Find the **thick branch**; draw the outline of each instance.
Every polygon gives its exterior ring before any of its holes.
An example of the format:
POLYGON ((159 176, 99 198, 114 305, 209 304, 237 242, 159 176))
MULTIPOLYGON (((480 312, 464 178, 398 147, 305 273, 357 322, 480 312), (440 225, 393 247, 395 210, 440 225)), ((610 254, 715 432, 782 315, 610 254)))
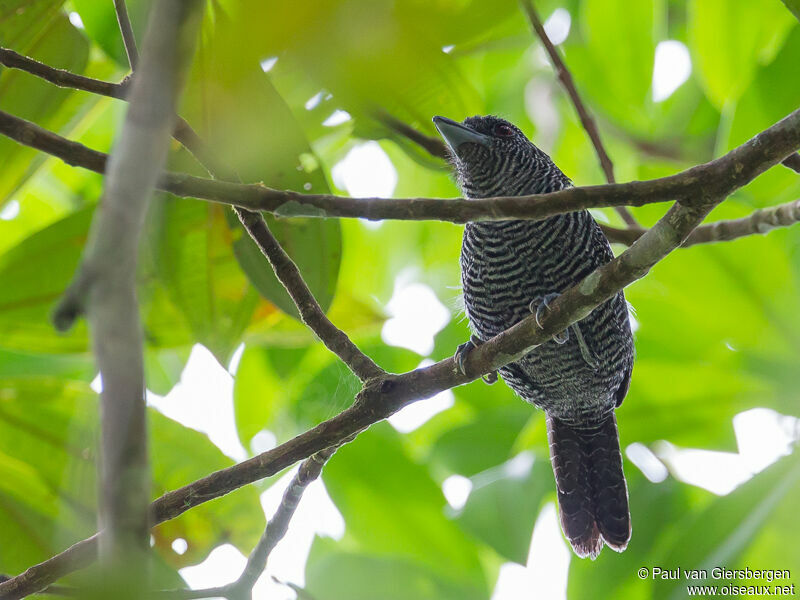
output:
MULTIPOLYGON (((574 106, 581 122, 592 143, 608 183, 615 183, 613 164, 610 159, 601 140, 595 120, 589 113, 579 95, 570 72, 561 57, 557 49, 549 38, 531 0, 521 0, 522 7, 526 14, 535 33, 539 38, 550 58, 558 77, 574 106)), ((623 207, 615 207, 618 213, 629 227, 638 227, 638 224, 627 208, 623 207)))
MULTIPOLYGON (((157 186, 178 196, 191 197, 273 213, 279 216, 334 217, 411 220, 436 220, 452 222, 521 219, 542 219, 553 215, 591 208, 602 208, 626 205, 637 206, 683 198, 692 198, 685 203, 702 203, 713 197, 728 195, 783 159, 800 147, 800 109, 750 140, 719 158, 664 178, 598 186, 575 187, 548 194, 468 200, 464 199, 410 198, 393 199, 375 198, 354 198, 276 190, 260 184, 237 184, 180 174, 166 173, 157 186)), ((58 157, 68 163, 103 173, 106 155, 61 137, 34 124, 0 111, 0 132, 10 138, 58 157)))
POLYGON ((68 327, 79 314, 86 311, 91 327, 93 346, 103 383, 101 398, 100 523, 100 546, 112 590, 121 593, 141 589, 146 583, 149 546, 149 481, 144 393, 143 344, 135 291, 136 257, 148 199, 165 163, 181 71, 180 27, 189 15, 187 7, 178 0, 157 3, 152 15, 145 45, 144 66, 132 89, 130 108, 114 151, 108 161, 104 195, 96 213, 78 273, 55 313, 55 321, 61 329, 68 327))

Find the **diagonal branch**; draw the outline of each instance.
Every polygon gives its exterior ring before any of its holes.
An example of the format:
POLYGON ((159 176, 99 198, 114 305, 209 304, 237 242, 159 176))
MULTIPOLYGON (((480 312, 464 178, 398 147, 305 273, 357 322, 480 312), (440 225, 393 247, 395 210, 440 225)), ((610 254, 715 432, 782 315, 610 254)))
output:
MULTIPOLYGON (((558 51, 547 34, 535 8, 531 0, 520 0, 521 5, 526 14, 535 33, 541 41, 550 58, 559 79, 570 98, 578 114, 580 121, 587 133, 592 143, 608 183, 615 183, 613 164, 610 159, 601 140, 595 120, 588 112, 578 93, 572 77, 558 51)), ((638 227, 638 223, 626 207, 615 207, 618 213, 629 227, 638 227)))
POLYGON ((336 327, 327 317, 304 281, 298 268, 271 233, 263 217, 259 213, 236 207, 236 213, 243 225, 270 263, 278 279, 282 283, 297 307, 303 322, 322 340, 326 347, 339 357, 361 381, 385 375, 384 371, 356 346, 344 332, 336 327))
MULTIPOLYGON (((258 212, 235 206, 234 210, 242 225, 268 260, 278 279, 287 291, 293 301, 304 324, 310 328, 329 350, 339 357, 350 370, 362 381, 385 374, 352 340, 327 317, 304 280, 297 266, 271 232, 263 216, 258 212)), ((181 119, 173 135, 180 142, 188 149, 213 177, 234 182, 239 182, 238 174, 221 161, 217 157, 187 122, 181 119)))

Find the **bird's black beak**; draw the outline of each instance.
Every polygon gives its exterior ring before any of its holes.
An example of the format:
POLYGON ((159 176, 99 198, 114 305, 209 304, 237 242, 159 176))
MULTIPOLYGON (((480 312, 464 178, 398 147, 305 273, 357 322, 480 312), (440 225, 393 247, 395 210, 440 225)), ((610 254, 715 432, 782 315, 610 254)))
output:
POLYGON ((483 145, 489 147, 491 139, 489 136, 479 133, 462 124, 447 118, 439 116, 434 116, 433 121, 440 134, 451 149, 458 156, 459 150, 464 144, 471 143, 483 145))

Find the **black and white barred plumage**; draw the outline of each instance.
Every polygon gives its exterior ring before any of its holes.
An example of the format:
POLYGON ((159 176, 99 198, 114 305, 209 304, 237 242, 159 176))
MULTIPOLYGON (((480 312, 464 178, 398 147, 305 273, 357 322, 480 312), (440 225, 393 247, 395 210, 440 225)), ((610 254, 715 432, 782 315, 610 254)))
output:
MULTIPOLYGON (((560 344, 551 339, 517 361, 499 370, 504 380, 519 396, 545 411, 563 529, 578 555, 596 557, 604 543, 621 552, 630 538, 630 517, 614 412, 627 392, 633 364, 633 345, 626 303, 622 291, 570 329, 567 341, 560 344)), ((461 256, 462 280, 466 312, 475 335, 483 342, 530 315, 530 302, 562 292, 613 258, 608 241, 588 211, 579 211, 535 221, 504 221, 468 223, 465 228, 461 256)), ((491 116, 468 118, 461 124, 437 116, 435 123, 450 146, 459 185, 467 198, 524 195, 557 191, 572 184, 547 155, 531 143, 516 127, 501 119, 491 116)))

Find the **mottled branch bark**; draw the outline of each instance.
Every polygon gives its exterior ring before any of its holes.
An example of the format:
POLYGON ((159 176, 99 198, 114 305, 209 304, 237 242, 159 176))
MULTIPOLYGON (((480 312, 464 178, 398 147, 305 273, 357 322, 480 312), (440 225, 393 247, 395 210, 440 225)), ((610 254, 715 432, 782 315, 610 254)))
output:
MULTIPOLYGON (((613 164, 603 144, 595 121, 586 108, 578 92, 571 74, 555 46, 549 38, 531 0, 520 0, 521 5, 531 25, 534 32, 540 39, 551 61, 559 80, 567 93, 594 148, 608 183, 615 183, 613 164)), ((630 227, 638 227, 638 223, 627 208, 617 206, 616 210, 626 224, 630 227)))

